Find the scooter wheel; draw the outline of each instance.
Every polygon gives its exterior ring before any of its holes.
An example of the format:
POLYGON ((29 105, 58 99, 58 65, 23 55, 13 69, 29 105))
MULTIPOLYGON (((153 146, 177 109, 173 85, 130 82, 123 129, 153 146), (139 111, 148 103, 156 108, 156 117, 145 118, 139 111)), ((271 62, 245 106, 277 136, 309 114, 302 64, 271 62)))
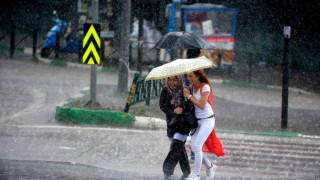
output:
POLYGON ((45 47, 41 49, 40 55, 43 57, 48 57, 52 51, 52 48, 45 47))

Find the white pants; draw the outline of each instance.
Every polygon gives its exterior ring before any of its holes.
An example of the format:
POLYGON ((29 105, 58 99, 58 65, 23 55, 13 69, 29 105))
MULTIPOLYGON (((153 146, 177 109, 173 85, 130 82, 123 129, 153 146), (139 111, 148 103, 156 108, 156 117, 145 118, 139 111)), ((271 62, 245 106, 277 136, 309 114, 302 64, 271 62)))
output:
POLYGON ((211 165, 211 163, 209 160, 202 151, 202 147, 208 137, 214 128, 215 124, 215 118, 213 117, 214 118, 203 119, 198 121, 198 127, 196 131, 192 136, 191 139, 191 143, 192 151, 194 152, 195 156, 194 167, 194 171, 193 171, 196 175, 200 175, 201 164, 203 163, 208 169, 211 165))

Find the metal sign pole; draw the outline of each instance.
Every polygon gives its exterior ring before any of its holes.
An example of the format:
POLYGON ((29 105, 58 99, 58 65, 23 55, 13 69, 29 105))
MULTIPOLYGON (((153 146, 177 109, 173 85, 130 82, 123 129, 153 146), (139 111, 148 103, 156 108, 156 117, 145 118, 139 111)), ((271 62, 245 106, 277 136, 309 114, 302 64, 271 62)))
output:
MULTIPOLYGON (((96 94, 97 88, 96 90, 97 82, 97 65, 91 65, 90 82, 90 102, 89 106, 94 106, 99 104, 96 99, 96 94)), ((89 11, 92 17, 92 22, 94 23, 98 23, 98 19, 99 5, 99 1, 97 0, 92 0, 92 6, 89 11)))
POLYGON ((289 49, 290 33, 291 29, 290 24, 291 9, 293 6, 293 4, 291 0, 286 0, 288 1, 284 1, 283 10, 285 19, 284 32, 284 46, 282 70, 283 75, 282 82, 282 104, 281 123, 281 128, 283 129, 287 129, 288 119, 288 103, 289 75, 289 64, 288 55, 289 49))

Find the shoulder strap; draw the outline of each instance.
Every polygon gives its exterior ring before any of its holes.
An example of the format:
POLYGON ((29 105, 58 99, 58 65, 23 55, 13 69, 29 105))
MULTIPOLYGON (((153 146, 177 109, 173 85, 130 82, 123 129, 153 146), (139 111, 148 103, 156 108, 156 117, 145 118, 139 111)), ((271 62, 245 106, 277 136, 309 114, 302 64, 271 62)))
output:
POLYGON ((200 94, 202 94, 202 90, 205 85, 207 85, 207 83, 203 83, 200 88, 200 94))
MULTIPOLYGON (((208 104, 209 103, 212 108, 212 109, 214 113, 213 100, 212 94, 212 90, 210 87, 210 91, 209 96, 207 100, 208 104)), ((202 90, 205 85, 209 85, 207 83, 203 83, 201 87, 200 88, 200 94, 202 94, 202 90)))

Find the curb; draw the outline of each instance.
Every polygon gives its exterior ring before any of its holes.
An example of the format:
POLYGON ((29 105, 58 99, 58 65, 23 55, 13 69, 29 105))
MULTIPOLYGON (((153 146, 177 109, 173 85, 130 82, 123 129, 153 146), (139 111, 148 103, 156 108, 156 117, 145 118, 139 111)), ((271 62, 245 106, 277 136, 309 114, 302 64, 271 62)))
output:
POLYGON ((166 125, 166 121, 158 118, 148 117, 142 117, 136 116, 135 119, 133 126, 134 128, 141 129, 159 130, 166 130, 167 126, 166 125))
POLYGON ((132 126, 134 118, 132 114, 117 111, 95 110, 76 108, 66 106, 68 103, 73 102, 84 97, 89 91, 89 87, 85 87, 79 93, 63 102, 56 106, 56 112, 55 116, 56 120, 62 121, 67 123, 70 122, 74 124, 82 124, 105 125, 128 126, 132 126))

